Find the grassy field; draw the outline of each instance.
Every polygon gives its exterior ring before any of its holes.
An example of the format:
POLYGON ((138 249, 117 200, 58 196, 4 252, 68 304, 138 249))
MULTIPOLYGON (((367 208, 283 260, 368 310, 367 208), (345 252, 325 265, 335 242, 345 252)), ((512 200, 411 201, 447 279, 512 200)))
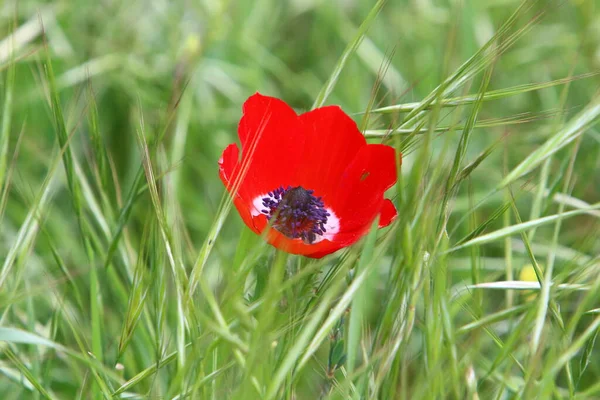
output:
POLYGON ((0 399, 91 399, 112 398, 185 399, 600 399, 600 349, 594 344, 600 328, 600 75, 600 4, 595 0, 536 1, 504 0, 336 0, 60 1, 4 1, 1 11, 0 90, 0 399), (400 177, 389 193, 400 215, 389 227, 371 233, 355 245, 318 260, 286 254, 268 245, 244 225, 218 175, 218 161, 225 146, 238 140, 236 132, 243 102, 256 91, 285 100, 300 113, 325 104, 338 104, 358 122, 370 143, 385 143, 404 153, 400 177))

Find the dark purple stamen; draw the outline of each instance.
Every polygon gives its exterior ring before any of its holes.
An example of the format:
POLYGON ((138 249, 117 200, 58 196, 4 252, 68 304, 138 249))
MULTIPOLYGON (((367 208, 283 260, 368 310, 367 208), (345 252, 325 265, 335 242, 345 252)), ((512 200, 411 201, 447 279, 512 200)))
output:
POLYGON ((276 229, 287 237, 295 239, 299 238, 308 244, 312 244, 316 239, 318 234, 320 236, 326 232, 325 225, 330 214, 326 210, 321 197, 315 197, 312 190, 307 190, 299 186, 293 188, 289 186, 286 188, 280 187, 268 193, 268 196, 262 199, 262 203, 265 208, 260 211, 266 215, 268 220, 272 222, 272 227, 276 229))

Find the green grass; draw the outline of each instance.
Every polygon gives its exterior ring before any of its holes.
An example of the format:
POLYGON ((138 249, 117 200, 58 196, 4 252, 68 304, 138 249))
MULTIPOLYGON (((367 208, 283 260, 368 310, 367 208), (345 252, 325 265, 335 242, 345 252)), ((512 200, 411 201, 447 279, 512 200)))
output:
POLYGON ((0 399, 188 398, 193 399, 463 399, 600 398, 600 350, 595 346, 600 324, 600 92, 600 5, 595 1, 311 1, 305 0, 104 2, 23 0, 5 3, 1 17, 0 83, 0 399), (373 229, 355 246, 319 260, 279 253, 244 226, 218 176, 218 159, 225 146, 237 140, 236 127, 244 100, 256 91, 282 98, 301 112, 326 104, 339 104, 360 123, 369 142, 389 144, 404 154, 399 181, 388 193, 399 210, 399 218, 387 229, 373 229), (517 281, 522 268, 533 267, 538 282, 517 281))

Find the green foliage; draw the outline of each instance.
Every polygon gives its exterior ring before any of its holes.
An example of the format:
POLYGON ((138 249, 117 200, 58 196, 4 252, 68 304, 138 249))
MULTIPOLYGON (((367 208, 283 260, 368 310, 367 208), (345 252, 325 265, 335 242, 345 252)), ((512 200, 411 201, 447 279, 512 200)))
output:
POLYGON ((600 231, 599 37, 600 9, 596 1, 308 1, 146 1, 112 2, 23 0, 4 4, 0 50, 0 347, 0 399, 126 398, 257 399, 599 398, 600 356, 595 347, 600 326, 600 231), (370 143, 386 143, 404 154, 398 182, 388 193, 400 212, 396 222, 383 230, 374 229, 357 245, 316 261, 275 251, 243 225, 219 179, 217 162, 224 147, 235 140, 242 102, 256 91, 282 98, 301 112, 326 104, 338 104, 357 119, 370 143), (531 265, 537 281, 517 281, 521 269, 531 265))

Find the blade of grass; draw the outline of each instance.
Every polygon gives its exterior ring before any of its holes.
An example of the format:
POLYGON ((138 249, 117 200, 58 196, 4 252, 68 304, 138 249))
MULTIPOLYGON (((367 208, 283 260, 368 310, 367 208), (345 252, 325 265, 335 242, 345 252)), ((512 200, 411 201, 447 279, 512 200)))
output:
MULTIPOLYGON (((365 284, 357 290, 355 295, 351 303, 351 308, 349 320, 348 337, 346 353, 347 353, 346 368, 349 374, 352 374, 356 366, 358 349, 360 348, 360 342, 362 335, 363 324, 370 306, 373 287, 371 279, 368 274, 365 278, 365 284)), ((373 256, 378 227, 379 218, 376 218, 370 229, 364 244, 359 261, 354 270, 355 275, 361 274, 367 267, 373 256)))
MULTIPOLYGON (((98 285, 98 278, 94 261, 95 257, 83 213, 83 204, 80 186, 74 166, 74 158, 64 117, 50 57, 50 52, 46 49, 46 60, 44 66, 50 93, 51 107, 54 119, 54 124, 59 144, 64 150, 62 154, 70 195, 81 235, 81 239, 90 267, 90 309, 92 333, 92 351, 95 358, 102 362, 103 358, 102 328, 101 317, 102 302, 98 285)), ((95 384, 93 388, 94 398, 99 399, 101 395, 100 390, 95 384)), ((101 379, 99 375, 95 374, 96 379, 101 379)))
MULTIPOLYGON (((15 82, 15 78, 16 74, 15 69, 15 63, 12 59, 7 70, 5 85, 3 110, 2 113, 2 122, 0 132, 0 190, 4 187, 7 168, 7 162, 12 120, 13 97, 15 82)), ((13 52, 13 35, 6 40, 9 40, 9 51, 12 58, 13 52)))
POLYGON ((367 31, 383 7, 387 0, 378 0, 373 7, 367 16, 360 25, 356 34, 352 41, 350 41, 341 56, 324 86, 317 96, 313 104, 312 109, 323 106, 334 88, 342 71, 345 67, 348 61, 358 48, 367 31))
POLYGON ((3 351, 7 357, 16 367, 20 372, 42 396, 46 398, 52 400, 57 398, 49 393, 43 386, 34 376, 30 370, 17 356, 10 348, 4 348, 3 351))
POLYGON ((39 215, 43 213, 56 189, 58 178, 56 174, 61 161, 60 154, 53 162, 45 179, 21 227, 13 244, 10 248, 5 258, 0 274, 0 287, 4 287, 3 286, 10 273, 18 254, 24 249, 28 247, 35 236, 39 228, 39 224, 38 219, 39 215))
MULTIPOLYGON (((578 80, 590 78, 598 75, 600 72, 596 71, 579 75, 546 82, 519 85, 507 88, 488 91, 483 95, 483 101, 489 101, 501 99, 565 84, 578 80)), ((476 103, 480 94, 471 94, 463 96, 440 99, 441 107, 456 107, 464 105, 468 105, 476 103)), ((421 102, 408 103, 395 105, 372 109, 369 112, 373 114, 382 113, 390 113, 394 114, 400 112, 409 112, 421 106, 421 102)), ((434 101, 423 108, 427 110, 440 105, 438 102, 434 101)))
POLYGON ((469 247, 469 246, 486 244, 508 236, 526 231, 530 229, 548 224, 560 219, 563 219, 578 215, 586 214, 587 211, 600 209, 600 203, 598 203, 587 209, 575 210, 566 212, 560 215, 553 215, 544 217, 531 221, 520 223, 497 230, 470 240, 462 244, 450 248, 447 252, 452 252, 469 247))
MULTIPOLYGON (((558 111, 551 110, 535 114, 518 114, 507 117, 503 117, 490 119, 483 119, 479 120, 473 125, 472 129, 477 129, 495 127, 502 127, 533 122, 549 118, 555 115, 563 113, 563 111, 558 111)), ((364 131, 364 135, 368 138, 387 138, 391 136, 406 135, 421 135, 427 133, 430 128, 422 128, 418 129, 410 128, 405 129, 399 128, 393 129, 370 129, 364 131)), ((463 131, 469 128, 465 125, 460 125, 441 126, 437 126, 432 129, 435 132, 445 133, 453 131, 463 131)))
POLYGON ((187 280, 187 275, 181 259, 174 249, 171 240, 172 235, 166 221, 157 187, 149 149, 146 142, 143 116, 140 120, 140 126, 136 131, 138 140, 143 157, 142 161, 155 215, 157 219, 161 235, 173 276, 175 284, 175 291, 177 295, 177 319, 178 321, 176 338, 178 351, 178 360, 180 368, 185 365, 185 354, 184 350, 186 335, 186 318, 184 308, 184 303, 185 289, 184 284, 187 280))
POLYGON ((534 169, 546 159, 573 141, 595 123, 600 116, 600 96, 597 96, 587 107, 574 117, 560 130, 534 151, 520 163, 497 185, 497 189, 503 188, 534 169))
MULTIPOLYGON (((299 359, 305 351, 310 341, 316 336, 315 332, 320 325, 321 321, 329 310, 331 302, 335 299, 342 286, 346 281, 338 277, 332 283, 328 290, 323 292, 318 305, 310 315, 295 343, 287 353, 278 367, 273 374, 271 381, 266 390, 265 399, 269 400, 277 398, 279 390, 288 373, 299 366, 299 359)), ((340 268, 346 270, 349 265, 345 265, 340 268)))

